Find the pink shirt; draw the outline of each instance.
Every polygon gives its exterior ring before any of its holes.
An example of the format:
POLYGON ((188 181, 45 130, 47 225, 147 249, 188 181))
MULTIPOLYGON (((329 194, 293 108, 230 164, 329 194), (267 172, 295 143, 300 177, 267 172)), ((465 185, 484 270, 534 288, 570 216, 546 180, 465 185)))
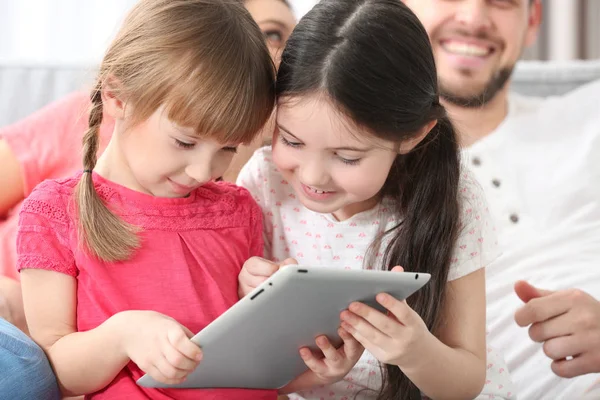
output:
MULTIPOLYGON (((18 255, 17 266, 19 270, 30 268, 50 270, 77 278, 77 331, 86 331, 97 327, 114 314, 126 310, 154 310, 173 318, 196 333, 238 301, 237 278, 243 264, 249 257, 263 255, 262 212, 246 190, 226 183, 209 183, 193 192, 186 198, 158 198, 125 188, 94 174, 97 193, 126 221, 141 228, 142 247, 130 261, 112 264, 101 262, 79 249, 77 237, 77 218, 74 214, 73 191, 79 179, 79 174, 72 178, 46 181, 37 187, 24 203, 20 215, 17 243, 18 255)), ((87 398, 106 399, 275 399, 276 391, 225 390, 168 390, 148 389, 137 386, 135 382, 144 373, 131 362, 106 389, 87 398)))
MULTIPOLYGON (((0 139, 5 140, 20 163, 24 185, 24 198, 30 194, 34 187, 46 179, 61 178, 74 175, 77 171, 82 169, 81 145, 82 137, 88 126, 87 117, 90 103, 88 93, 77 92, 49 105, 28 117, 14 124, 0 129, 0 139)), ((16 237, 20 204, 11 210, 7 218, 0 221, 0 275, 18 279, 16 267, 16 237)), ((113 131, 114 123, 105 116, 100 132, 102 150, 106 145, 113 131)))

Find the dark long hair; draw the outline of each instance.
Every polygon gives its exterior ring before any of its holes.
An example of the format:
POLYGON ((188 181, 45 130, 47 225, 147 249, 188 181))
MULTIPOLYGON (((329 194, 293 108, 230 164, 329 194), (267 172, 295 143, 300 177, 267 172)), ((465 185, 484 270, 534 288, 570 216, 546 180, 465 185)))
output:
MULTIPOLYGON (((460 162, 456 133, 439 99, 437 75, 431 47, 427 33, 416 16, 400 0, 323 0, 303 18, 291 36, 283 53, 276 86, 277 98, 292 98, 320 92, 327 95, 333 104, 369 134, 398 143, 416 137, 428 123, 437 120, 437 125, 409 154, 397 155, 381 195, 394 197, 400 224, 376 239, 370 249, 378 248, 384 238, 389 242, 384 252, 384 264, 387 269, 400 265, 411 271, 432 274, 431 282, 410 298, 408 303, 422 318, 434 335, 442 323, 441 316, 445 301, 448 273, 459 228, 459 192, 460 162)), ((419 390, 396 366, 386 366, 387 370, 379 399, 405 399, 420 398, 419 390)), ((370 252, 371 263, 375 252, 370 252)))

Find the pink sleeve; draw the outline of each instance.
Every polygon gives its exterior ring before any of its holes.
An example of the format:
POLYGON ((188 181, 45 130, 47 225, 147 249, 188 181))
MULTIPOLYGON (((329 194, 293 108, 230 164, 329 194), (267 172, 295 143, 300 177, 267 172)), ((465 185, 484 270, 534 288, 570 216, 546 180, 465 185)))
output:
POLYGON ((35 189, 24 202, 21 210, 17 235, 17 270, 28 269, 41 269, 54 271, 77 277, 77 271, 70 241, 69 233, 73 231, 67 211, 67 200, 57 191, 55 181, 46 181, 35 189))
POLYGON ((49 177, 58 168, 65 168, 64 163, 74 162, 79 160, 82 136, 87 126, 87 112, 89 101, 86 94, 78 92, 70 95, 63 99, 47 106, 26 118, 0 130, 0 138, 5 140, 21 164, 24 184, 24 195, 28 196, 36 185, 49 177))
POLYGON ((249 196, 250 207, 252 211, 251 215, 250 230, 250 257, 258 256, 259 257, 264 257, 264 249, 263 226, 263 217, 262 212, 260 208, 253 199, 249 196))

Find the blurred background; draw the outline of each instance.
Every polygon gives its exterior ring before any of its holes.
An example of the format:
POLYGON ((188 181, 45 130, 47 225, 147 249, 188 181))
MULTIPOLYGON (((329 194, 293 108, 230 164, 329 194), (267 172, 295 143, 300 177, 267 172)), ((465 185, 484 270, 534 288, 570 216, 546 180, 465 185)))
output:
MULTIPOLYGON (((126 11, 134 4, 136 0, 0 0, 0 63, 35 63, 65 65, 89 65, 98 61, 126 11)), ((537 45, 524 55, 526 59, 547 60, 598 59, 600 55, 600 0, 544 0, 544 21, 540 39, 537 45)), ((299 18, 315 4, 317 0, 290 0, 299 18)))
MULTIPOLYGON (((94 70, 127 11, 137 0, 0 0, 0 126, 4 126, 25 116, 51 101, 78 89, 84 89, 93 79, 94 70)), ((540 64, 529 72, 525 71, 526 80, 539 79, 538 86, 542 87, 547 83, 547 73, 557 74, 560 80, 570 80, 564 88, 575 86, 572 75, 587 80, 600 74, 600 0, 543 0, 544 14, 541 35, 535 47, 528 49, 523 58, 527 60, 553 62, 540 64), (569 68, 556 69, 557 62, 576 66, 578 71, 575 75, 569 68), (540 79, 539 65, 544 71, 544 78, 540 79)), ((298 19, 313 7, 317 0, 290 0, 298 19)))

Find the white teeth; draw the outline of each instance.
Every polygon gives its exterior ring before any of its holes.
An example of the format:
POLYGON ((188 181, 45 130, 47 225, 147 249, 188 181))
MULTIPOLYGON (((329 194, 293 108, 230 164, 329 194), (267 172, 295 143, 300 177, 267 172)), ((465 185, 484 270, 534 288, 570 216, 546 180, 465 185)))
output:
POLYGON ((311 191, 317 194, 323 194, 327 193, 327 192, 315 189, 311 187, 309 187, 311 191))
POLYGON ((489 49, 487 48, 469 44, 451 41, 443 44, 444 49, 454 54, 462 55, 467 56, 474 56, 481 57, 485 56, 489 53, 489 49))

